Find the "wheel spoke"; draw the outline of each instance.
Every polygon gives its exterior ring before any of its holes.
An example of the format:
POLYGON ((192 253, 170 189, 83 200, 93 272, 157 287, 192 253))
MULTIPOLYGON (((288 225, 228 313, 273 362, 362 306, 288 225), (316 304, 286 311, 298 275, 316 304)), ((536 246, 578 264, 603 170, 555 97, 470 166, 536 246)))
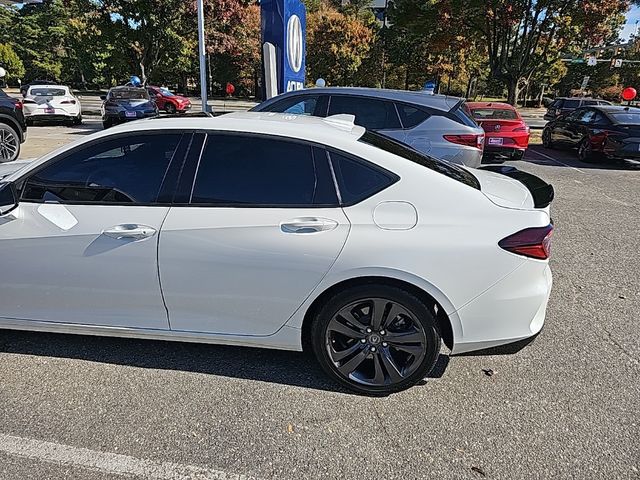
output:
POLYGON ((386 338, 391 343, 397 344, 418 343, 423 343, 423 336, 421 332, 417 331, 412 331, 410 332, 402 332, 400 333, 388 332, 386 338))
POLYGON ((362 350, 349 360, 342 365, 338 367, 339 371, 346 376, 350 374, 355 371, 366 358, 368 353, 364 350, 362 350))
POLYGON ((358 351, 363 349, 365 347, 359 342, 343 350, 337 351, 332 347, 331 352, 332 359, 337 362, 341 361, 358 351))
POLYGON ((359 329, 363 331, 368 327, 360 321, 353 313, 353 306, 349 306, 339 311, 336 317, 341 317, 347 322, 351 323, 359 329))
POLYGON ((388 302, 382 299, 373 299, 371 305, 371 310, 370 314, 371 318, 371 323, 373 330, 380 330, 383 326, 385 319, 385 313, 388 302))
POLYGON ((383 350, 380 356, 389 377, 392 383, 394 383, 402 380, 403 376, 400 372, 395 363, 388 350, 383 350))
POLYGON ((394 303, 390 309, 383 327, 384 328, 388 327, 399 315, 404 315, 409 316, 407 312, 404 308, 399 305, 394 303))
POLYGON ((417 357, 425 350, 422 345, 417 346, 411 345, 407 345, 398 343, 390 342, 390 346, 391 346, 397 350, 403 351, 417 357))
POLYGON ((355 339, 359 339, 364 338, 364 334, 357 330, 349 326, 338 321, 335 317, 330 323, 327 330, 343 334, 349 338, 355 339))
POLYGON ((379 385, 384 384, 385 380, 385 376, 381 358, 379 353, 374 356, 374 375, 373 382, 379 385))

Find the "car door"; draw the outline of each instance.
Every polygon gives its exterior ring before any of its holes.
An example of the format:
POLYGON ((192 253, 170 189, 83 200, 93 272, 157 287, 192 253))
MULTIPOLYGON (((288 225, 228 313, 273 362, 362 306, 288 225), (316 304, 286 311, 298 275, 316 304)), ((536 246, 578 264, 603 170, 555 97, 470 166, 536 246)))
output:
POLYGON ((0 317, 20 320, 123 327, 168 329, 168 322, 160 288, 157 267, 157 250, 158 232, 169 210, 162 197, 175 188, 175 169, 179 169, 190 134, 163 131, 155 133, 115 135, 81 146, 30 171, 16 183, 20 196, 18 208, 0 218, 0 263, 3 273, 0 277, 0 317))
POLYGON ((403 142, 405 139, 405 133, 402 128, 398 113, 393 102, 374 98, 348 95, 331 95, 329 100, 328 113, 329 116, 339 114, 350 114, 355 116, 355 123, 368 129, 376 131, 403 142))
POLYGON ((280 329, 327 273, 339 254, 346 240, 351 225, 339 205, 327 155, 304 143, 273 137, 225 133, 213 133, 197 140, 204 143, 200 158, 190 156, 180 181, 179 194, 162 227, 159 245, 160 278, 172 330, 241 335, 270 335, 280 329))
POLYGON ((588 108, 580 108, 567 127, 569 145, 576 148, 584 138, 588 136, 590 123, 595 116, 595 110, 588 108))
POLYGON ((572 123, 576 121, 582 114, 583 110, 579 109, 568 114, 564 114, 554 122, 551 133, 553 142, 558 144, 565 145, 571 145, 572 128, 573 130, 572 123))

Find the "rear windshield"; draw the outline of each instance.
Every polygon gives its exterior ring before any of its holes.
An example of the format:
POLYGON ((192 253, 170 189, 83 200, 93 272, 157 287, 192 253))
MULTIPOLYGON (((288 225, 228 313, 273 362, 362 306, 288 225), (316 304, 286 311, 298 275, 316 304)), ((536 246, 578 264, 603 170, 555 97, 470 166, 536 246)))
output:
POLYGON ((507 109, 478 108, 472 110, 473 115, 476 120, 517 120, 518 118, 517 114, 515 111, 507 109))
POLYGON ((366 131, 358 141, 368 144, 423 166, 476 189, 480 190, 480 185, 475 176, 465 169, 459 166, 449 162, 432 158, 425 155, 407 146, 381 134, 370 131, 366 131))
POLYGON ((109 91, 109 97, 113 99, 149 99, 148 92, 144 89, 120 89, 116 90, 109 91))
POLYGON ((65 96, 66 92, 65 89, 55 88, 33 88, 30 90, 30 94, 36 96, 65 96))
POLYGON ((611 113, 609 114, 613 119, 615 123, 623 125, 640 125, 640 111, 628 111, 630 112, 611 113))

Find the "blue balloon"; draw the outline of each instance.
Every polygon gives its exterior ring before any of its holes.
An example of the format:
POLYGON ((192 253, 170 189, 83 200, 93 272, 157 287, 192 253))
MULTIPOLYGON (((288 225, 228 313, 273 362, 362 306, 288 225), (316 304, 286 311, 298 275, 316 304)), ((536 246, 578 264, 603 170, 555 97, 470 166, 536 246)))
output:
POLYGON ((318 78, 316 82, 316 87, 322 88, 326 86, 326 83, 324 79, 322 78, 318 78))
POLYGON ((130 77, 130 82, 132 85, 137 87, 141 85, 142 82, 138 76, 133 75, 133 76, 130 77))

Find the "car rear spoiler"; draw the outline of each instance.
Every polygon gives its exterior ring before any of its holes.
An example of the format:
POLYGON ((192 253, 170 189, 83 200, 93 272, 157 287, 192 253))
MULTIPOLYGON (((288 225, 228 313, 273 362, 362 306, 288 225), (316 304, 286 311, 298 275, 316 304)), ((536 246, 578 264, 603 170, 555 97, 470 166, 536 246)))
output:
POLYGON ((480 169, 490 171, 504 175, 517 180, 525 186, 530 192, 533 198, 535 208, 545 208, 554 200, 554 189, 552 185, 547 183, 543 180, 536 176, 520 170, 512 166, 494 165, 481 166, 480 169))

